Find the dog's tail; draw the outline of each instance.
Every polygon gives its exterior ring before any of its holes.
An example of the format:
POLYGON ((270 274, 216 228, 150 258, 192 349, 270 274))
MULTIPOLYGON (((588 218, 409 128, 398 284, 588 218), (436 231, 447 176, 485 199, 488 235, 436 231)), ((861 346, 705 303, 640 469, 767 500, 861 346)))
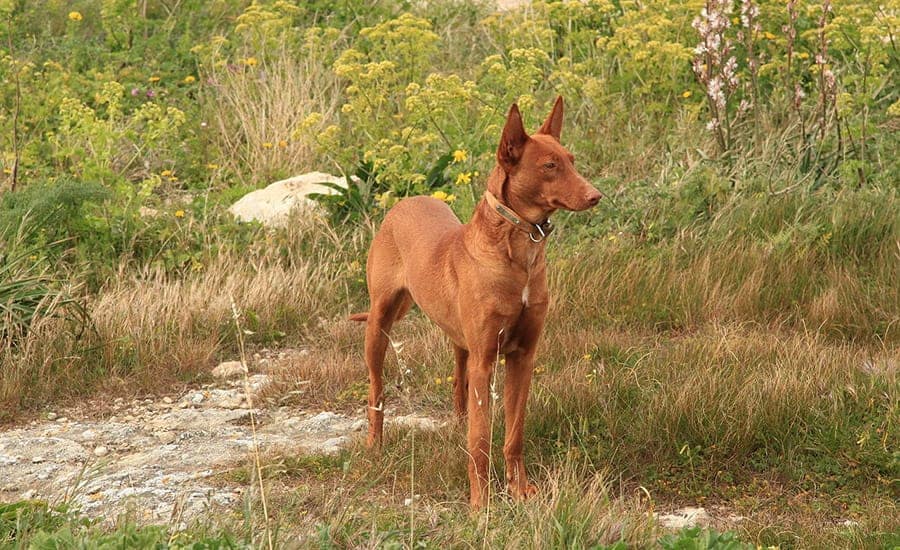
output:
POLYGON ((361 313, 351 314, 348 319, 352 321, 362 322, 366 322, 368 318, 369 314, 368 312, 365 312, 361 313))

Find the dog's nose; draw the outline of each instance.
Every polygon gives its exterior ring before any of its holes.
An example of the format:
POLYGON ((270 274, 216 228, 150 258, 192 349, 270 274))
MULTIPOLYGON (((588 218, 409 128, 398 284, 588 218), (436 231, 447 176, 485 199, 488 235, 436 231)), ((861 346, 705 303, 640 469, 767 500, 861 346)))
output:
POLYGON ((586 201, 591 207, 596 205, 602 197, 601 193, 595 189, 591 189, 586 196, 586 201))

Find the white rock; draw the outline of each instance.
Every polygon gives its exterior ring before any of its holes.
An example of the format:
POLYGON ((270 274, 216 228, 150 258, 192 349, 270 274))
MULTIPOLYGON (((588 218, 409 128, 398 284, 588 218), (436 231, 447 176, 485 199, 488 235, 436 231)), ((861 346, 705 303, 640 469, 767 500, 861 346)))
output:
POLYGON ((245 370, 241 361, 227 361, 221 363, 212 370, 212 376, 219 378, 229 378, 241 375, 245 370))
POLYGON ((273 183, 265 188, 250 192, 235 203, 229 208, 229 212, 242 221, 258 221, 267 226, 272 227, 283 226, 287 221, 292 210, 296 207, 306 207, 315 206, 315 202, 307 196, 314 193, 329 194, 336 194, 336 190, 319 184, 323 182, 335 184, 347 188, 347 183, 344 178, 321 172, 310 172, 273 183))
POLYGON ((47 416, 47 420, 52 421, 57 419, 58 417, 58 415, 54 412, 48 412, 46 418, 47 416))
POLYGON ((167 404, 171 404, 173 403, 173 399, 171 397, 165 396, 167 397, 163 397, 163 403, 167 404))
POLYGON ((668 514, 657 514, 658 521, 665 527, 673 529, 680 529, 688 527, 693 527, 697 525, 708 525, 711 519, 709 515, 705 509, 701 507, 685 507, 668 514))
POLYGON ((36 464, 44 462, 44 457, 40 456, 33 456, 31 460, 32 463, 36 464))
POLYGON ((21 498, 24 500, 30 500, 34 499, 37 495, 37 492, 33 489, 31 489, 21 494, 21 498))
POLYGON ((101 445, 101 446, 96 447, 93 452, 95 456, 100 457, 102 457, 108 454, 108 450, 107 447, 101 445))

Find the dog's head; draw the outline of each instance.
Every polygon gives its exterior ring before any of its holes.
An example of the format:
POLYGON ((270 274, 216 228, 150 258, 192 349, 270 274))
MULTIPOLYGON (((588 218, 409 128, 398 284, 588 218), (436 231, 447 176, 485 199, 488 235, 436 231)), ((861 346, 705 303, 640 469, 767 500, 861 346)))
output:
POLYGON ((512 207, 521 209, 524 216, 528 211, 535 212, 539 209, 546 214, 558 209, 581 211, 595 206, 602 196, 574 167, 574 156, 560 143, 563 115, 563 98, 559 96, 545 122, 534 135, 530 136, 525 132, 521 115, 516 104, 511 105, 497 152, 498 163, 508 176, 506 186, 503 192, 512 207))

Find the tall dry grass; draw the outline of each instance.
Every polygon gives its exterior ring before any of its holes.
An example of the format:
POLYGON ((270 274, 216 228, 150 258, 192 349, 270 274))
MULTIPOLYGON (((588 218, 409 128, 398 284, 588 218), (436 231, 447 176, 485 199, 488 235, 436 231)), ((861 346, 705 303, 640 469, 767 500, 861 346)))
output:
POLYGON ((298 56, 294 50, 284 44, 251 67, 228 65, 214 67, 207 77, 212 84, 210 95, 206 99, 206 109, 215 130, 213 140, 219 163, 242 184, 254 186, 299 173, 330 168, 318 165, 319 158, 312 144, 291 137, 310 112, 322 113, 323 117, 317 129, 322 130, 330 123, 341 102, 341 88, 337 77, 321 58, 314 56, 298 56))
POLYGON ((151 268, 136 274, 125 270, 87 303, 93 327, 82 334, 76 334, 65 320, 54 318, 35 318, 21 347, 0 349, 0 419, 10 419, 23 409, 32 409, 50 401, 77 397, 99 389, 130 393, 156 391, 204 372, 218 360, 238 351, 232 327, 232 298, 245 314, 249 343, 300 342, 316 333, 323 319, 346 314, 350 307, 347 275, 364 248, 365 233, 340 235, 326 229, 314 218, 299 216, 280 240, 271 233, 259 232, 260 241, 246 251, 226 250, 197 271, 182 277, 151 268))

